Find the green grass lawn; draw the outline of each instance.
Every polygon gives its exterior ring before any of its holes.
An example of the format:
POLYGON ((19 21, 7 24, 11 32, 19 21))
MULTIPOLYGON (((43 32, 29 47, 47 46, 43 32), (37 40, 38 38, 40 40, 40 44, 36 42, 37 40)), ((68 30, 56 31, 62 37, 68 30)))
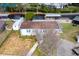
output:
POLYGON ((63 34, 62 32, 61 37, 73 42, 77 42, 76 41, 75 38, 76 40, 76 35, 79 31, 79 26, 72 26, 72 24, 66 23, 62 23, 61 26, 62 24, 63 34))

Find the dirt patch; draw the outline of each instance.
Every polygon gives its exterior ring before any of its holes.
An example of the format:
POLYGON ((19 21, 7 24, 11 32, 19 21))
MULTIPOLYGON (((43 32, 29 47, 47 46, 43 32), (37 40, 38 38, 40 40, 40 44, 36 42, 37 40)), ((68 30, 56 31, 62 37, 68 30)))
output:
POLYGON ((4 41, 4 43, 0 48, 0 54, 5 55, 23 55, 27 54, 27 53, 35 42, 35 39, 24 39, 24 40, 21 38, 19 38, 19 34, 16 32, 12 32, 12 33, 9 37, 5 43, 4 41))

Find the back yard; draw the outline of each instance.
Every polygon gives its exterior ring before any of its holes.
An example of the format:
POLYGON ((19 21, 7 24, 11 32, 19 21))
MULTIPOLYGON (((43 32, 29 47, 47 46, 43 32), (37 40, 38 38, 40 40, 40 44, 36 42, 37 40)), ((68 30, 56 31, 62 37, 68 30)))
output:
POLYGON ((62 24, 63 34, 61 34, 61 37, 66 39, 75 43, 76 41, 76 35, 79 31, 79 26, 72 26, 72 24, 66 23, 62 23, 61 26, 62 24))
POLYGON ((13 30, 7 39, 0 48, 0 54, 3 55, 26 55, 36 41, 35 38, 24 38, 26 39, 19 37, 19 32, 18 31, 14 32, 13 30))

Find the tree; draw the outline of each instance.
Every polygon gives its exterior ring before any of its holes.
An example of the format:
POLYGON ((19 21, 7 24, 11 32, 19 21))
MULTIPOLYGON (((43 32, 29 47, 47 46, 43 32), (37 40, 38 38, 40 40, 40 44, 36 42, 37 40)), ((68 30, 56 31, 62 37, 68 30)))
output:
POLYGON ((25 19, 28 20, 32 20, 32 19, 34 15, 34 13, 33 12, 29 12, 25 14, 25 19))
POLYGON ((16 7, 6 7, 6 11, 9 12, 15 12, 16 11, 16 7))

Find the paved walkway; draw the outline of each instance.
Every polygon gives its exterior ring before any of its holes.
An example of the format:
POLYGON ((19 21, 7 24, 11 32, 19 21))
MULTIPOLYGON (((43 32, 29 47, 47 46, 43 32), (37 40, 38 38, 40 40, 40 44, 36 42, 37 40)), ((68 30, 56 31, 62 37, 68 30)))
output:
POLYGON ((57 49, 57 56, 73 56, 75 54, 73 54, 71 49, 76 45, 74 44, 73 43, 63 39, 61 39, 60 43, 57 49))
POLYGON ((28 52, 26 56, 31 56, 34 52, 36 49, 38 45, 38 42, 36 42, 29 52, 28 52))

